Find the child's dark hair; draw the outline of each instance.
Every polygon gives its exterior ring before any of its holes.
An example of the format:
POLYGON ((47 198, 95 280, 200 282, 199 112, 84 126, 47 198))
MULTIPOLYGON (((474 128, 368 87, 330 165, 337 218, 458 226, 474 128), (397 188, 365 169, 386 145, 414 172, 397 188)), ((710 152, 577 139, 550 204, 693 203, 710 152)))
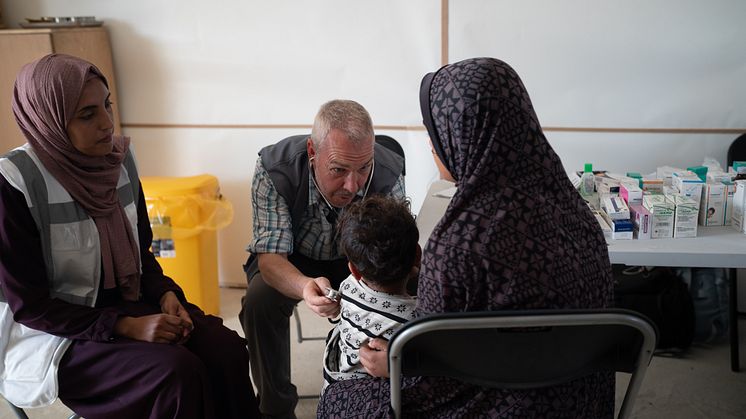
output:
POLYGON ((399 283, 407 278, 415 262, 419 237, 419 233, 408 201, 380 195, 375 195, 349 205, 342 214, 337 225, 337 235, 341 250, 365 279, 384 286, 399 283))

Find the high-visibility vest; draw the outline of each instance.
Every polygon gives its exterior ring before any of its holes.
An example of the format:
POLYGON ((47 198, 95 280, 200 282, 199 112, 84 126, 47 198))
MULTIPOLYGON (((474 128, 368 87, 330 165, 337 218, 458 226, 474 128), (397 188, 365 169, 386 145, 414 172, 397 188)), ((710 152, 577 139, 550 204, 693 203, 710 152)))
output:
MULTIPOLYGON (((50 286, 50 296, 75 304, 94 306, 99 288, 101 273, 101 255, 98 231, 93 220, 44 166, 27 143, 0 158, 0 174, 15 188, 22 192, 40 234, 43 258, 50 286)), ((59 362, 70 343, 67 339, 29 328, 14 321, 12 312, 0 288, 0 360, 0 393, 9 401, 19 407, 37 407, 51 404, 57 397, 58 392, 56 375, 59 362)), ((133 232, 133 236, 138 240, 137 224, 137 207, 139 195, 139 180, 133 155, 129 151, 123 163, 117 187, 118 195, 133 232)))

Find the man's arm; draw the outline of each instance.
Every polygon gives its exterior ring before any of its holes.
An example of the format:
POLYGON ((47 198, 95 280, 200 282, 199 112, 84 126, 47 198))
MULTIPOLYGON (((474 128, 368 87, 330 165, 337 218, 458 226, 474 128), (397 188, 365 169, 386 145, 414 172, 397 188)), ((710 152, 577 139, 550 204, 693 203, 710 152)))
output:
POLYGON ((311 278, 304 275, 288 260, 287 255, 292 252, 293 239, 289 208, 283 198, 278 194, 261 162, 261 157, 257 162, 257 166, 252 187, 253 227, 254 239, 247 250, 257 255, 259 269, 265 282, 283 294, 294 299, 303 299, 312 310, 322 316, 328 317, 336 315, 339 310, 339 304, 324 297, 326 287, 330 286, 329 280, 323 277, 311 278))
POLYGON ((258 261, 259 269, 265 282, 272 287, 284 295, 294 299, 303 299, 303 289, 312 278, 303 275, 288 259, 286 254, 264 253, 258 255, 258 261))
POLYGON ((288 260, 286 254, 266 254, 258 254, 259 269, 265 282, 283 294, 291 298, 304 300, 309 308, 322 317, 334 317, 339 313, 340 307, 339 302, 326 297, 326 288, 331 287, 329 279, 325 277, 311 278, 304 275, 288 260))

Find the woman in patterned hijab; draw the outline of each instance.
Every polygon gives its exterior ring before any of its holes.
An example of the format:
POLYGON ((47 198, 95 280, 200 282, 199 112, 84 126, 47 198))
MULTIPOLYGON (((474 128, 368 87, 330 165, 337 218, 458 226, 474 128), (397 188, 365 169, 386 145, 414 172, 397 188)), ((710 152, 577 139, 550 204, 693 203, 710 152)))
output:
MULTIPOLYGON (((606 244, 594 217, 567 177, 560 160, 544 136, 526 90, 516 72, 504 62, 489 58, 475 58, 448 65, 423 78, 420 96, 424 122, 428 130, 436 158, 455 181, 458 189, 443 217, 435 228, 425 248, 419 281, 418 314, 488 310, 601 308, 608 306, 612 299, 612 279, 606 244)), ((422 377, 405 380, 403 387, 403 410, 407 417, 549 417, 592 418, 613 417, 615 376, 610 372, 590 375, 560 386, 527 390, 505 390, 484 388, 441 377, 422 377)), ((329 387, 319 406, 319 416, 333 416, 358 411, 370 416, 388 416, 388 382, 384 380, 352 380, 329 387)))

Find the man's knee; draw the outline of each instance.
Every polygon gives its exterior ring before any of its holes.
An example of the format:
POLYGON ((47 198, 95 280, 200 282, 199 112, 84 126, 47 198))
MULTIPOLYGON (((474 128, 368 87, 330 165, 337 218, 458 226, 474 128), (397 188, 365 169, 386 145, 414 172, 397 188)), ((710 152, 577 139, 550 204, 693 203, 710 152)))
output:
POLYGON ((261 274, 257 274, 251 280, 245 294, 242 298, 242 306, 241 313, 242 321, 245 316, 253 316, 258 315, 276 317, 288 317, 292 314, 293 308, 298 302, 284 295, 264 282, 261 274))

